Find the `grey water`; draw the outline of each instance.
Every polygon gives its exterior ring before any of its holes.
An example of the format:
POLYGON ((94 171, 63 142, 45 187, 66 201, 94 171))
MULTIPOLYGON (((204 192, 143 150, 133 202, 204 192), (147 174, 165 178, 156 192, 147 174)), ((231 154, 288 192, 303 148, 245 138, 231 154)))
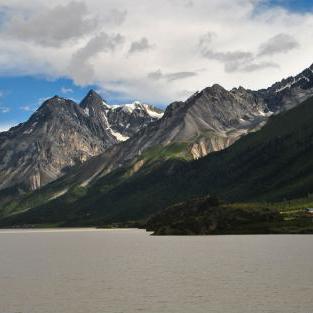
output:
POLYGON ((131 313, 136 312, 159 313, 216 313, 275 313, 313 313, 313 236, 219 236, 197 237, 154 237, 142 230, 105 230, 77 229, 73 230, 16 230, 0 231, 0 313, 131 313))

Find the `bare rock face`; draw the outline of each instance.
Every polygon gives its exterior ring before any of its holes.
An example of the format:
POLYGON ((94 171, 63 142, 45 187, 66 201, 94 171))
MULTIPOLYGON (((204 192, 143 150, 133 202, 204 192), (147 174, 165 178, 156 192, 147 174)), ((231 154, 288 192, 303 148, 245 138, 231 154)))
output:
POLYGON ((119 105, 110 107, 110 110, 107 111, 108 120, 112 128, 116 132, 121 133, 124 137, 129 138, 136 134, 138 130, 144 128, 152 122, 159 119, 163 116, 163 111, 160 110, 150 105, 144 104, 137 101, 131 104, 119 105))
POLYGON ((243 136, 259 129, 265 124, 270 116, 289 109, 313 95, 313 66, 312 66, 295 77, 283 80, 267 89, 257 91, 247 90, 241 87, 229 91, 218 85, 214 85, 195 94, 184 102, 174 102, 168 106, 162 118, 149 124, 124 143, 112 147, 95 159, 88 162, 73 176, 78 182, 82 181, 84 186, 105 175, 116 168, 130 164, 140 164, 141 156, 146 149, 157 146, 165 147, 175 143, 186 143, 188 151, 195 160, 213 152, 227 148, 243 136))
POLYGON ((142 156, 147 149, 155 146, 163 147, 179 143, 185 144, 191 157, 197 159, 215 151, 223 150, 245 135, 262 127, 271 115, 290 109, 313 95, 313 65, 296 76, 285 79, 268 88, 257 91, 248 90, 241 87, 228 91, 217 84, 198 92, 184 102, 175 102, 169 105, 164 113, 152 107, 137 102, 122 106, 110 106, 92 90, 79 105, 71 101, 56 97, 48 101, 26 122, 0 135, 0 189, 14 185, 35 189, 63 175, 69 167, 82 163, 92 157, 97 156, 71 171, 71 176, 66 178, 66 183, 85 186, 118 167, 133 164, 135 173, 143 165, 142 156))
POLYGON ((92 157, 97 156, 113 145, 126 140, 151 122, 159 118, 162 114, 159 110, 149 107, 152 113, 148 112, 143 108, 134 109, 133 113, 129 110, 121 112, 123 108, 119 110, 106 104, 96 92, 90 91, 83 101, 79 105, 71 101, 56 96, 46 101, 30 118, 27 122, 10 129, 8 132, 0 133, 0 189, 6 188, 15 185, 24 190, 34 190, 52 181, 65 174, 70 167, 81 164, 92 157))
POLYGON ((90 118, 90 123, 94 123, 94 129, 99 132, 103 131, 108 132, 119 142, 125 141, 131 137, 144 127, 163 116, 163 111, 160 110, 150 105, 142 104, 137 101, 131 104, 115 105, 109 105, 94 91, 92 89, 79 105, 90 118))
POLYGON ((286 110, 290 109, 294 107, 303 102, 312 96, 313 82, 313 63, 311 66, 303 71, 299 74, 295 76, 288 77, 288 78, 276 83, 267 89, 263 89, 252 93, 257 97, 263 99, 266 103, 269 109, 274 112, 286 110))

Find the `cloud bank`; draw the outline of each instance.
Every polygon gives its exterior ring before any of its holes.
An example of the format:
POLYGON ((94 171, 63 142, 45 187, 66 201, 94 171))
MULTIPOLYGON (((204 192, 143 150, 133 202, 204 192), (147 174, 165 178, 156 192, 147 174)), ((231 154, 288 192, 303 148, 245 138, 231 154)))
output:
POLYGON ((266 0, 170 0, 148 1, 111 0, 50 0, 49 2, 37 0, 0 0, 0 75, 44 75, 50 78, 69 77, 79 85, 96 84, 105 92, 118 94, 126 99, 138 99, 155 103, 165 103, 186 98, 190 93, 218 82, 228 89, 239 85, 254 89, 265 87, 282 78, 294 74, 313 63, 313 48, 311 41, 313 34, 313 14, 291 12, 279 7, 268 6, 266 0))

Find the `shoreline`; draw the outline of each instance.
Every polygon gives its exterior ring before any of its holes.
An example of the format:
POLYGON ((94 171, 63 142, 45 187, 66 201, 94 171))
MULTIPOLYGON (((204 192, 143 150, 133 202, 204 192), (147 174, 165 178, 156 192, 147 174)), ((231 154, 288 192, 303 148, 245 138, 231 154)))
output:
POLYGON ((123 232, 138 231, 143 232, 147 234, 152 237, 213 237, 236 236, 236 237, 243 236, 276 236, 294 236, 313 235, 313 233, 302 233, 282 232, 254 233, 253 232, 249 233, 230 233, 194 234, 154 234, 154 232, 141 228, 108 228, 86 227, 61 227, 47 228, 41 227, 43 228, 0 228, 0 235, 11 234, 23 234, 46 233, 74 233, 83 232, 87 233, 96 232, 118 232, 125 231, 123 232))
POLYGON ((29 233, 58 233, 62 232, 66 233, 85 232, 93 232, 114 231, 121 231, 121 230, 125 231, 142 230, 138 228, 109 228, 83 227, 71 227, 73 228, 68 227, 64 228, 60 227, 59 228, 55 227, 53 228, 4 228, 0 229, 0 234, 11 234, 24 233, 22 234, 29 233))

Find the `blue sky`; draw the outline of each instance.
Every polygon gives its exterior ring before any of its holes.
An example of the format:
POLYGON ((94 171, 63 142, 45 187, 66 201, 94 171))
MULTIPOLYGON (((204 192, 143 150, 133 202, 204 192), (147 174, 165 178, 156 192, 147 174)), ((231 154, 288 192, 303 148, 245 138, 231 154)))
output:
POLYGON ((25 121, 41 104, 44 100, 55 95, 59 95, 66 98, 72 98, 73 100, 80 101, 86 94, 90 88, 95 88, 97 87, 92 85, 84 87, 79 87, 74 84, 72 80, 66 79, 48 80, 43 77, 30 77, 32 76, 20 77, 16 76, 10 77, 2 76, 0 79, 0 124, 4 128, 8 125, 19 123, 25 121))
POLYGON ((44 77, 36 76, 0 76, 0 131, 17 124, 26 121, 35 110, 47 99, 57 95, 66 98, 68 98, 78 103, 84 98, 90 89, 95 89, 109 104, 118 104, 131 102, 137 99, 126 99, 122 97, 117 93, 109 92, 105 92, 99 88, 99 86, 91 84, 92 85, 79 86, 74 83, 73 80, 65 78, 55 79, 48 79, 44 77))
POLYGON ((55 95, 73 99, 79 102, 91 88, 99 91, 107 102, 113 104, 127 103, 137 100, 163 107, 175 100, 184 100, 195 92, 217 82, 228 89, 241 85, 253 89, 264 88, 285 77, 296 74, 313 63, 312 29, 313 11, 313 0, 261 0, 251 7, 252 0, 162 0, 156 1, 136 0, 136 7, 130 0, 119 0, 118 7, 115 0, 52 0, 48 1, 26 0, 6 1, 4 6, 0 0, 0 131, 28 119, 44 100, 55 95))
POLYGON ((311 0, 270 0, 269 3, 270 5, 274 5, 281 6, 291 11, 298 11, 302 12, 311 11, 313 10, 313 1, 311 0))

